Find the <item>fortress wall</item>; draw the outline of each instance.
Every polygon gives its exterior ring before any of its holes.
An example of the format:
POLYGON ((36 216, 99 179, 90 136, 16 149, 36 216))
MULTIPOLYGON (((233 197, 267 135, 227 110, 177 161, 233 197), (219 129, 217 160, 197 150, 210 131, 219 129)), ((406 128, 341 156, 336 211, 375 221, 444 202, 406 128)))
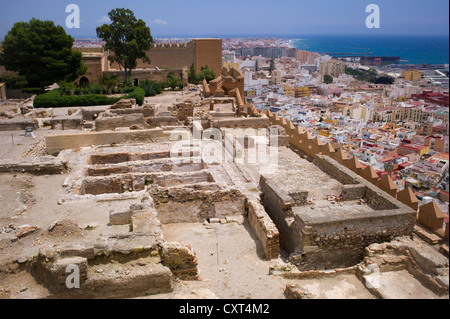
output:
MULTIPOLYGON (((191 42, 185 47, 173 46, 166 47, 162 46, 153 47, 147 53, 152 63, 149 64, 139 59, 137 61, 137 69, 145 69, 158 67, 159 68, 167 67, 174 68, 182 68, 186 66, 189 68, 195 61, 195 57, 196 47, 195 43, 191 42)), ((116 70, 120 69, 119 65, 115 62, 110 65, 110 70, 116 70)))
POLYGON ((195 64, 196 72, 200 72, 202 66, 207 66, 214 71, 216 75, 220 75, 222 68, 222 39, 196 39, 192 41, 194 41, 196 48, 195 64))
MULTIPOLYGON (((220 74, 222 67, 222 39, 195 39, 187 44, 186 46, 156 46, 151 48, 147 53, 152 63, 149 64, 141 60, 137 60, 137 69, 153 68, 158 67, 160 68, 167 67, 178 69, 185 67, 191 68, 190 67, 193 63, 198 74, 201 70, 201 67, 206 65, 213 70, 216 74, 220 74)), ((119 69, 119 65, 116 63, 111 63, 111 69, 119 69)))
MULTIPOLYGON (((185 45, 180 46, 176 45, 157 45, 151 48, 147 53, 151 61, 150 65, 142 60, 138 60, 136 69, 154 69, 157 67, 161 69, 182 69, 185 67, 189 68, 193 63, 197 73, 201 72, 201 67, 208 65, 217 75, 221 74, 222 68, 222 39, 195 39, 185 45)), ((88 68, 86 76, 90 82, 98 82, 105 71, 115 71, 120 70, 120 66, 116 63, 110 63, 107 58, 108 54, 103 48, 75 48, 73 49, 83 53, 83 61, 88 68)))
POLYGON ((96 55, 94 56, 83 56, 83 61, 84 65, 88 68, 85 75, 82 76, 78 78, 77 83, 79 83, 80 78, 85 77, 89 80, 90 83, 94 83, 100 81, 102 77, 104 69, 104 61, 106 60, 106 56, 96 55))
POLYGON ((398 191, 395 185, 392 181, 389 176, 383 178, 383 180, 379 179, 369 172, 373 171, 373 167, 369 166, 365 168, 362 167, 357 158, 351 159, 347 158, 342 149, 335 151, 329 144, 323 145, 318 138, 313 139, 309 132, 305 132, 300 128, 294 126, 292 122, 279 118, 277 114, 274 114, 267 110, 265 113, 269 119, 271 125, 278 125, 284 128, 289 136, 291 145, 303 152, 312 158, 319 154, 325 155, 329 156, 338 162, 373 184, 377 185, 381 189, 404 204, 411 207, 415 207, 415 200, 407 196, 401 196, 397 198, 398 191))

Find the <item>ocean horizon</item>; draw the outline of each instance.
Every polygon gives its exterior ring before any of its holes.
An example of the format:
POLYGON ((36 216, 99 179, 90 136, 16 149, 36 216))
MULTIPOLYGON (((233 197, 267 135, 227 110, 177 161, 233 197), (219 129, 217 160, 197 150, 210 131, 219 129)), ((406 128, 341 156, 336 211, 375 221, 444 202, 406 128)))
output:
POLYGON ((440 36, 401 36, 387 35, 367 36, 359 35, 351 36, 347 35, 329 36, 304 36, 288 38, 291 42, 292 46, 300 50, 322 53, 361 53, 362 55, 371 53, 375 56, 399 56, 402 64, 449 64, 449 37, 444 35, 440 36))
MULTIPOLYGON (((154 38, 184 38, 188 39, 209 37, 210 38, 276 38, 290 40, 291 46, 299 49, 322 54, 329 53, 361 53, 362 55, 372 53, 373 56, 399 56, 402 64, 449 64, 449 35, 338 35, 250 35, 221 34, 187 35, 180 34, 178 35, 160 35, 154 38)), ((96 36, 87 36, 83 38, 96 38, 96 36)), ((75 37, 79 39, 84 37, 75 37)))

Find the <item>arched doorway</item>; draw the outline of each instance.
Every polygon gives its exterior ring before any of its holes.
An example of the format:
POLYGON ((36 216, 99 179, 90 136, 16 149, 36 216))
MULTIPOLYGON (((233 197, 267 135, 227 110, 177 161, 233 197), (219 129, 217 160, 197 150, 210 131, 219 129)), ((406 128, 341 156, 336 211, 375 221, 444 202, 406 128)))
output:
POLYGON ((80 77, 79 83, 80 87, 87 87, 89 85, 89 81, 86 77, 82 77, 81 79, 80 77))

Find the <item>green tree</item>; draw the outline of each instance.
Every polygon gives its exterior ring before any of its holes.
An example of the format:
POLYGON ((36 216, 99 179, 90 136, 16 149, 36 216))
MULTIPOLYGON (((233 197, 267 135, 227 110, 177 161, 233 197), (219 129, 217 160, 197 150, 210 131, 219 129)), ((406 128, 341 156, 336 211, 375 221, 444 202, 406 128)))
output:
POLYGON ((275 63, 275 60, 273 59, 271 59, 270 62, 269 71, 272 76, 273 71, 276 69, 275 63))
POLYGON ((163 83, 155 81, 145 80, 146 81, 140 83, 139 85, 145 92, 145 97, 154 96, 161 94, 163 90, 163 83))
POLYGON ((67 95, 71 95, 75 90, 76 89, 76 85, 72 82, 67 82, 63 81, 58 83, 59 86, 61 91, 62 92, 67 95))
POLYGON ((192 84, 196 84, 200 83, 198 81, 197 75, 196 73, 194 64, 192 64, 189 71, 188 76, 188 82, 192 84))
POLYGON ((103 75, 101 81, 100 79, 100 84, 104 85, 105 86, 108 93, 109 95, 112 90, 113 89, 121 83, 115 74, 110 74, 112 75, 103 75))
POLYGON ((182 83, 181 79, 172 72, 171 72, 167 75, 166 82, 167 87, 169 87, 173 90, 175 90, 178 88, 182 88, 182 83))
POLYGON ((200 84, 205 79, 208 83, 216 78, 216 76, 215 72, 206 65, 201 67, 201 72, 196 74, 194 64, 192 64, 190 68, 190 70, 188 74, 188 79, 189 83, 194 84, 200 84))
POLYGON ((82 62, 82 57, 81 53, 72 50, 74 39, 69 35, 65 31, 62 26, 57 26, 51 21, 43 21, 32 18, 29 22, 17 22, 7 34, 4 39, 2 44, 3 50, 0 54, 0 65, 4 65, 6 70, 18 72, 19 76, 24 76, 30 85, 40 86, 43 93, 45 86, 61 81, 72 82, 85 73, 87 69, 82 62))
POLYGON ((377 78, 376 79, 374 83, 377 84, 393 84, 395 81, 396 80, 392 77, 388 76, 384 75, 386 76, 381 76, 377 78))
POLYGON ((197 77, 200 83, 201 82, 202 82, 204 78, 208 83, 216 78, 216 76, 215 72, 206 65, 207 66, 201 67, 201 71, 199 75, 197 77))
POLYGON ((10 89, 22 89, 26 87, 28 83, 28 82, 24 76, 20 76, 15 72, 10 71, 6 71, 0 78, 0 82, 5 82, 9 90, 10 89))
POLYGON ((328 74, 326 74, 325 73, 324 78, 323 80, 325 84, 329 84, 333 83, 334 80, 332 76, 328 74))
POLYGON ((137 59, 141 59, 149 64, 152 62, 146 53, 154 43, 150 30, 142 19, 137 19, 132 11, 128 9, 113 9, 108 15, 112 24, 105 24, 97 28, 97 36, 105 41, 105 49, 110 50, 109 61, 118 63, 120 67, 124 69, 126 82, 128 85, 128 80, 132 70, 136 68, 137 64, 137 59))

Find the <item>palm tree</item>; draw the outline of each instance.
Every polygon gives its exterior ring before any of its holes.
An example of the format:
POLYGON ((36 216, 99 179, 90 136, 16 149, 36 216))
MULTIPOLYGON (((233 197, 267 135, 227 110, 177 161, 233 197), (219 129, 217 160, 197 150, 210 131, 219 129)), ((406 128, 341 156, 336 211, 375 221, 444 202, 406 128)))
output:
POLYGON ((120 82, 115 74, 111 74, 113 75, 103 75, 101 81, 100 79, 100 84, 104 85, 106 87, 108 95, 109 94, 111 94, 112 89, 116 87, 120 82))

